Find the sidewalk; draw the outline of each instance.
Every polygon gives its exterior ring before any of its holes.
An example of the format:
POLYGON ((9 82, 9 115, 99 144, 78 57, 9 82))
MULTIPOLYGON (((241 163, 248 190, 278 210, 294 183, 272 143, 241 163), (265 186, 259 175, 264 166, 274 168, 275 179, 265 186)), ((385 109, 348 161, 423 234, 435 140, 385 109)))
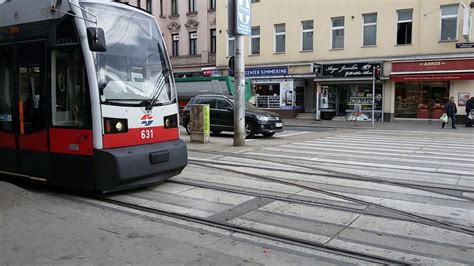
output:
MULTIPOLYGON (((398 130, 421 131, 436 131, 443 132, 441 131, 452 132, 453 130, 450 124, 446 124, 444 129, 441 128, 441 122, 436 120, 431 121, 411 121, 379 122, 375 122, 375 126, 372 128, 379 130, 398 130)), ((318 120, 318 121, 310 119, 283 119, 284 126, 289 127, 307 127, 330 128, 362 129, 371 129, 372 125, 371 122, 360 121, 356 122, 352 121, 340 121, 318 120)), ((457 125, 457 131, 465 133, 468 132, 474 132, 474 127, 467 128, 462 123, 457 125)))

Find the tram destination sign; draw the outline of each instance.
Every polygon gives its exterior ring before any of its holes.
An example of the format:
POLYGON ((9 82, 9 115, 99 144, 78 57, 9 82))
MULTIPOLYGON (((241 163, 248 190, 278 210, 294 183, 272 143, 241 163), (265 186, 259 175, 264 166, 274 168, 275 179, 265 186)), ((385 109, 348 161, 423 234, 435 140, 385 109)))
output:
POLYGON ((334 64, 322 64, 322 78, 350 78, 373 77, 373 71, 374 67, 383 67, 381 62, 376 63, 372 62, 364 62, 360 63, 358 62, 356 63, 334 64))

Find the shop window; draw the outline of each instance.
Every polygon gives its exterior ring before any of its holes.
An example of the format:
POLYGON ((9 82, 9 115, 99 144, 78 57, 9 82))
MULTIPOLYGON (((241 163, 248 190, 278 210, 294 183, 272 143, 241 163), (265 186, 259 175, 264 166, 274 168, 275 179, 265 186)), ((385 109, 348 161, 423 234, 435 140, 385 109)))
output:
POLYGON ((302 46, 301 50, 304 51, 312 51, 313 49, 313 20, 309 20, 307 21, 303 21, 301 22, 302 32, 302 46))
POLYGON ((12 54, 10 46, 2 45, 0 48, 0 131, 12 132, 13 128, 12 127, 12 82, 11 77, 12 67, 11 54, 12 54))
POLYGON ((378 14, 375 13, 371 14, 364 14, 363 17, 363 46, 371 46, 376 45, 376 41, 377 23, 377 15, 378 14))
POLYGON ((441 40, 443 41, 456 40, 457 38, 457 24, 458 8, 458 4, 453 5, 443 6, 441 8, 441 40))
POLYGON ((89 96, 86 86, 86 75, 80 49, 76 48, 77 49, 53 51, 53 65, 52 106, 53 126, 68 127, 90 127, 89 96))
POLYGON ((251 39, 250 41, 251 49, 250 48, 252 56, 253 55, 259 55, 260 53, 260 27, 252 27, 251 32, 251 39))
POLYGON ((276 24, 274 25, 275 31, 275 38, 274 45, 275 43, 274 52, 277 53, 284 53, 285 51, 286 38, 285 35, 285 24, 276 24))
POLYGON ((337 17, 331 19, 331 36, 332 34, 331 41, 331 45, 332 49, 343 49, 344 47, 344 17, 337 17))
POLYGON ((439 119, 443 112, 444 107, 449 97, 449 82, 412 82, 408 83, 396 83, 395 90, 395 118, 407 118, 430 119, 439 119))
POLYGON ((412 23, 413 25, 412 15, 413 11, 411 10, 401 10, 397 11, 398 20, 397 25, 397 44, 400 45, 407 44, 411 44, 412 42, 412 23))

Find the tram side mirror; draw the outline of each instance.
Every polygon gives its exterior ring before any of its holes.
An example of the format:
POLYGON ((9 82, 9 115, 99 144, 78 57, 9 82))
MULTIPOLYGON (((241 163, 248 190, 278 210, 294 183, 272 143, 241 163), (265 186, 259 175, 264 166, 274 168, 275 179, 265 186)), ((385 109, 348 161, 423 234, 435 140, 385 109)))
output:
POLYGON ((107 49, 105 38, 104 30, 101 28, 92 27, 88 27, 87 30, 87 36, 90 50, 94 52, 105 52, 107 49))

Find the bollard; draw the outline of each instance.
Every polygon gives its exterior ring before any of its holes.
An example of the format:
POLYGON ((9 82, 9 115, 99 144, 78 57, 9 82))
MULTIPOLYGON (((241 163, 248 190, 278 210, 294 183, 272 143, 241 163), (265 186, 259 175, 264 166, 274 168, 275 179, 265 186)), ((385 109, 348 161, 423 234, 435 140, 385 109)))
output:
POLYGON ((190 142, 210 143, 210 122, 209 105, 200 104, 196 104, 191 106, 190 115, 190 142))

